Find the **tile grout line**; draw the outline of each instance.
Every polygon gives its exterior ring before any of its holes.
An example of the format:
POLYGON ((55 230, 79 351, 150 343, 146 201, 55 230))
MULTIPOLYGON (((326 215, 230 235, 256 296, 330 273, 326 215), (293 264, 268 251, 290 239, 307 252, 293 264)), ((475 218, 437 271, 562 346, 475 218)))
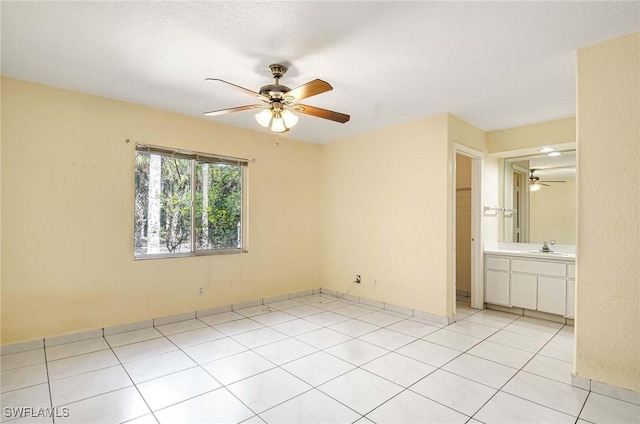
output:
MULTIPOLYGON (((68 405, 72 405, 79 402, 89 399, 95 398, 109 393, 113 393, 117 391, 121 390, 125 388, 135 386, 135 384, 126 370, 126 369, 111 347, 109 345, 109 348, 100 350, 101 351, 105 351, 110 350, 116 358, 118 360, 118 364, 105 367, 72 375, 58 379, 61 380, 77 376, 82 375, 88 374, 92 372, 103 370, 110 368, 114 368, 120 366, 127 375, 131 381, 132 385, 107 391, 80 399, 62 405, 60 406, 68 405)), ((130 421, 141 417, 133 417, 130 421)), ((142 400, 146 402, 141 394, 142 400)), ((150 407, 148 410, 152 412, 150 407)), ((109 343, 105 339, 105 342, 109 343)), ((81 355, 75 355, 76 357, 81 355)), ((51 401, 52 405, 53 405, 52 399, 51 401)))
MULTIPOLYGON (((350 340, 338 343, 334 345, 329 346, 323 349, 319 349, 316 347, 302 341, 299 341, 306 344, 318 350, 317 351, 292 360, 276 366, 284 371, 308 385, 311 386, 311 389, 301 393, 274 406, 260 413, 263 413, 298 397, 313 390, 316 390, 347 408, 355 412, 359 417, 355 422, 365 417, 366 414, 363 414, 355 410, 329 394, 320 389, 319 387, 330 382, 339 378, 356 369, 361 369, 366 372, 371 372, 361 368, 361 366, 387 355, 392 352, 389 351, 383 355, 377 358, 375 358, 359 366, 336 356, 329 352, 325 350, 353 340, 359 339, 356 337, 354 337, 348 334, 344 334, 350 338, 350 340), (342 361, 354 367, 354 368, 344 372, 326 381, 324 381, 318 385, 313 385, 308 382, 303 380, 299 377, 282 367, 282 366, 306 357, 307 357, 320 352, 324 353, 342 361)), ((325 328, 330 330, 329 326, 323 326, 319 328, 321 329, 325 328)), ((385 327, 381 327, 370 332, 373 332, 385 327)), ((371 346, 379 347, 370 343, 363 341, 363 342, 373 345, 371 346)), ((378 377, 383 378, 372 373, 370 373, 378 377)), ((357 319, 351 317, 348 319, 357 319)), ((257 354, 261 356, 258 352, 254 352, 257 354)), ((330 324, 335 325, 340 323, 330 324)), ((291 336, 290 336, 290 338, 296 338, 291 336)), ((316 329, 311 331, 317 331, 316 329)), ((379 312, 377 311, 371 311, 374 312, 379 312)), ((341 322, 346 322, 346 320, 341 322)), ((257 375, 261 373, 255 374, 257 375)))
MULTIPOLYGON (((47 384, 49 396, 49 399, 51 407, 54 408, 54 406, 52 398, 51 383, 51 379, 49 373, 49 368, 47 358, 47 354, 46 350, 45 341, 43 337, 43 351, 44 355, 45 367, 47 378, 47 384)), ((52 416, 52 423, 56 424, 55 423, 55 417, 52 416)), ((54 415, 56 414, 51 414, 54 415)))
MULTIPOLYGON (((402 390, 395 395, 378 405, 376 407, 364 414, 364 417, 368 419, 366 416, 386 404, 406 391, 410 391, 433 402, 437 403, 442 406, 446 408, 461 414, 469 418, 468 422, 472 417, 464 413, 425 396, 412 390, 411 391, 411 387, 423 380, 451 362, 463 355, 467 351, 459 351, 455 349, 435 343, 434 344, 454 350, 460 353, 454 357, 437 368, 430 364, 408 356, 396 351, 399 349, 415 342, 416 341, 420 340, 431 343, 430 342, 421 338, 416 338, 416 340, 401 346, 382 356, 386 356, 390 353, 395 353, 401 355, 405 357, 425 364, 435 368, 435 369, 423 377, 414 382, 406 387, 400 385, 386 378, 373 373, 372 374, 385 380, 402 387, 402 390)), ((422 337, 425 337, 438 331, 446 328, 452 324, 449 324, 436 330, 422 337)), ((375 360, 381 358, 379 357, 361 365, 365 365, 375 360)), ((369 370, 363 369, 365 371, 370 372, 369 370)), ((447 372, 446 369, 442 371, 447 372)), ((358 368, 362 368, 359 365, 358 368)), ((481 342, 485 340, 483 339, 481 342)))
MULTIPOLYGON (((393 350, 391 350, 385 354, 372 360, 357 366, 355 364, 351 364, 364 371, 372 374, 387 381, 399 386, 403 389, 395 395, 378 405, 370 411, 363 415, 364 417, 390 401, 405 392, 409 391, 432 401, 439 404, 448 409, 450 409, 467 417, 469 417, 469 420, 473 418, 467 414, 452 408, 439 402, 414 391, 410 389, 413 386, 435 372, 441 369, 445 372, 450 373, 442 368, 454 360, 458 358, 475 346, 495 334, 495 332, 488 336, 481 340, 465 351, 459 351, 448 346, 446 346, 435 343, 434 344, 450 349, 458 351, 460 353, 450 360, 443 364, 439 367, 435 367, 435 369, 428 374, 423 377, 410 385, 406 387, 402 386, 399 384, 386 378, 367 370, 361 367, 390 354, 391 353, 395 353, 405 357, 425 364, 433 367, 433 365, 427 363, 408 356, 403 354, 404 353, 396 352, 401 348, 420 340, 431 343, 434 343, 423 339, 424 337, 437 332, 447 328, 454 323, 441 327, 434 331, 422 337, 415 338, 414 336, 409 336, 416 339, 399 347, 393 350)), ((395 323, 389 324, 387 326, 381 327, 378 329, 386 328, 399 322, 412 318, 413 317, 408 316, 402 320, 395 323)), ((462 320, 470 316, 476 315, 474 313, 468 315, 461 319, 462 320)), ((354 339, 358 339, 363 336, 351 338, 354 339)), ((324 352, 330 355, 332 354, 328 352, 324 352)), ((378 331, 379 330, 374 330, 371 332, 378 331)), ((457 333, 465 335, 467 335, 463 333, 457 333)), ((459 376, 458 377, 464 378, 466 377, 459 376)), ((371 333, 364 333, 369 335, 371 333)), ((491 389, 495 389, 492 386, 491 389)), ((458 322, 457 320, 453 323, 458 322)), ((333 379, 338 378, 337 376, 333 379)), ((356 317, 352 319, 357 319, 356 317)), ((481 323, 477 325, 482 325, 481 323)), ((389 331, 394 331, 393 329, 389 331)), ((337 359, 342 359, 341 357, 337 359)), ((448 330, 451 331, 456 331, 452 330, 448 330)), ((452 373, 450 374, 457 375, 452 373)), ((377 347, 377 345, 373 345, 377 347)), ((403 333, 397 332, 403 334, 403 333)))
MULTIPOLYGON (((240 399, 224 384, 217 379, 203 367, 203 365, 166 336, 163 335, 167 340, 175 346, 181 352, 194 362, 196 366, 203 370, 207 375, 214 379, 221 387, 195 395, 174 404, 165 407, 160 409, 161 410, 169 408, 204 395, 215 391, 220 389, 224 389, 228 393, 236 399, 250 411, 255 416, 259 415, 248 405, 240 399)), ((219 359, 224 359, 238 354, 243 352, 239 352, 219 359)), ((206 364, 212 362, 216 360, 205 363, 206 364)), ((225 335, 225 337, 231 337, 226 335, 225 335)), ((163 375, 158 378, 164 377, 163 375)), ((251 417, 246 418, 250 419, 251 417)), ((207 323, 203 323, 207 325, 207 323)), ((236 343, 240 343, 236 341, 236 343)))
MULTIPOLYGON (((230 338, 239 343, 255 354, 266 360, 275 366, 269 370, 266 370, 241 379, 229 384, 235 384, 237 383, 267 372, 274 369, 278 368, 295 378, 310 386, 310 389, 304 391, 291 398, 285 400, 259 413, 255 413, 250 407, 249 409, 256 414, 255 415, 262 419, 260 415, 261 414, 305 394, 315 389, 328 396, 332 399, 353 411, 360 416, 359 420, 363 415, 337 400, 318 389, 318 386, 314 386, 303 380, 283 367, 285 365, 290 363, 307 357, 320 352, 328 353, 316 347, 295 338, 300 335, 309 333, 324 328, 329 328, 325 326, 320 326, 320 328, 315 330, 311 330, 307 332, 298 334, 297 336, 290 336, 279 330, 271 328, 271 324, 264 327, 269 328, 284 335, 290 339, 293 339, 299 342, 316 349, 316 351, 291 360, 287 362, 281 364, 277 364, 272 361, 268 358, 258 352, 255 351, 255 349, 273 344, 288 339, 284 339, 268 343, 264 345, 259 346, 255 348, 251 348, 234 339, 233 336, 225 336, 230 338)), ((353 370, 351 370, 333 378, 332 380, 341 376, 353 370)), ((242 333, 235 334, 233 335, 244 334, 254 330, 250 330, 242 333)), ((302 317, 296 317, 290 321, 297 319, 305 319, 302 317)), ((326 310, 312 315, 316 315, 327 311, 326 310)), ((253 320, 255 322, 257 322, 263 325, 265 325, 257 321, 253 320)), ((207 363, 215 362, 218 360, 215 360, 207 363)), ((253 317, 244 317, 250 319, 253 317)), ((314 324, 316 324, 310 321, 306 321, 314 324)), ((226 388, 225 384, 222 386, 226 388)), ((326 382, 321 383, 325 384, 326 382)), ((333 347, 333 345, 329 347, 333 347)), ((231 391, 227 389, 229 392, 231 391)))
MULTIPOLYGON (((123 370, 127 375, 133 386, 147 407, 153 417, 157 423, 160 423, 154 412, 143 395, 140 391, 135 382, 124 365, 124 364, 118 356, 106 338, 104 339, 112 353, 115 356, 123 370)), ((138 417, 131 418, 131 420, 139 418, 147 414, 145 414, 138 417)), ((113 391, 121 390, 122 389, 117 389, 113 391)))
MULTIPOLYGON (((377 409, 399 395, 408 390, 416 394, 439 404, 445 407, 461 414, 470 418, 466 421, 468 421, 474 417, 496 394, 501 391, 503 387, 525 367, 527 363, 531 361, 537 354, 536 352, 532 357, 532 358, 527 361, 520 370, 516 371, 513 376, 498 389, 490 386, 467 379, 468 380, 482 385, 490 388, 497 391, 493 395, 474 412, 471 416, 463 412, 453 408, 438 401, 430 398, 419 393, 410 388, 414 386, 434 373, 439 370, 450 374, 455 375, 461 378, 467 378, 448 371, 444 369, 446 365, 460 357, 466 353, 471 349, 481 343, 488 340, 488 338, 492 336, 498 332, 504 329, 504 327, 496 331, 487 336, 475 345, 464 351, 460 352, 460 354, 456 356, 431 372, 425 376, 404 389, 399 393, 376 407, 374 410, 377 409)), ((550 342, 553 337, 559 333, 564 326, 564 325, 559 329, 558 329, 554 335, 549 339, 545 345, 550 342)), ((461 319, 461 321, 467 318, 467 317, 475 315, 477 312, 476 313, 467 315, 465 318, 461 319)), ((440 329, 445 329, 451 325, 455 323, 455 322, 442 328, 440 329)), ((511 322, 516 322, 519 318, 518 318, 511 322)), ((397 353, 404 356, 402 353, 396 352, 397 353)), ((450 349, 453 349, 447 346, 444 346, 450 349)), ((544 346, 540 348, 541 351, 544 347, 544 346)), ((497 363, 499 364, 504 366, 504 364, 497 363)), ((368 412, 369 413, 373 412, 373 410, 368 412)), ((454 331, 453 329, 448 331, 454 331)), ((432 334, 438 331, 434 331, 432 334)), ((463 332, 458 334, 464 334, 463 332)), ((424 340, 422 337, 420 340, 424 340)), ((477 325, 482 325, 481 323, 477 325)), ((452 350, 457 350, 456 348, 452 350)), ((416 359, 412 358, 408 357, 411 359, 416 359)), ((490 361, 496 363, 498 362, 490 361)), ((516 368, 508 367, 514 369, 516 368)), ((548 409, 553 409, 552 407, 548 409)), ((487 359, 483 358, 479 358, 482 359, 487 359)), ((530 400, 527 401, 531 402, 530 400)))
MULTIPOLYGON (((403 393, 409 391, 427 399, 431 401, 439 404, 446 408, 450 409, 472 419, 468 415, 441 403, 435 400, 414 391, 410 388, 434 373, 439 370, 446 365, 459 357, 466 352, 460 352, 460 354, 456 356, 439 367, 435 367, 432 365, 414 358, 410 357, 396 351, 402 347, 392 351, 392 352, 417 361, 425 364, 435 368, 434 370, 430 372, 426 375, 406 387, 400 386, 404 388, 398 393, 377 406, 366 414, 369 414, 403 393)), ((395 384, 399 384, 387 379, 384 377, 378 376, 395 384)), ((446 369, 442 371, 447 372, 446 369)), ((422 339, 416 339, 419 340, 424 340, 422 339)), ((403 347, 407 345, 401 346, 403 347)))
MULTIPOLYGON (((298 340, 298 341, 315 349, 316 351, 291 360, 287 362, 281 364, 277 364, 272 361, 268 358, 258 352, 255 351, 255 348, 248 348, 248 351, 252 352, 271 363, 274 365, 274 368, 257 373, 250 376, 245 377, 230 384, 235 384, 237 383, 267 372, 274 369, 278 368, 297 379, 310 386, 310 389, 304 391, 291 398, 285 400, 259 413, 255 414, 262 419, 261 414, 307 393, 313 390, 317 390, 326 395, 337 402, 351 410, 353 410, 357 414, 361 416, 357 419, 363 418, 363 415, 346 405, 317 388, 320 386, 315 386, 297 376, 286 369, 282 366, 288 364, 315 354, 321 352, 331 355, 327 351, 325 353, 323 349, 319 349, 302 341, 298 340)), ((351 371, 353 371, 349 370, 327 381, 322 383, 321 385, 326 383, 343 375, 351 371)), ((295 337, 286 335, 287 334, 280 332, 289 338, 297 340, 295 337)), ((278 341, 266 344, 258 347, 268 346, 266 345, 277 343, 278 341)), ((324 328, 328 327, 320 327, 320 329, 324 328)), ((309 332, 316 331, 317 330, 312 330, 309 332)), ((335 346, 334 344, 328 348, 335 346)), ((306 334, 305 332, 300 334, 306 334)), ((354 364, 349 363, 350 365, 354 364)), ((243 343, 237 342, 241 344, 243 343)))
MULTIPOLYGON (((533 401, 507 392, 503 392, 504 387, 515 377, 521 372, 527 372, 523 370, 544 348, 546 346, 550 343, 552 339, 560 333, 560 331, 568 324, 563 324, 545 344, 511 377, 473 414, 472 418, 481 410, 500 392, 516 397, 551 410, 564 414, 568 416, 573 416, 567 413, 533 401)), ((576 418, 576 422, 579 418, 579 414, 576 418)), ((519 317, 516 321, 520 319, 519 317)), ((585 403, 586 405, 586 398, 585 403)))
MULTIPOLYGON (((582 419, 580 417, 592 393, 591 390, 589 390, 586 397, 584 402, 580 409, 580 410, 576 418, 575 423, 577 424, 578 420, 582 419)), ((586 421, 588 420, 583 420, 586 421)), ((589 420, 588 422, 590 422, 589 420)))
MULTIPOLYGON (((150 340, 154 340, 160 338, 164 338, 175 346, 176 350, 162 353, 139 359, 142 360, 153 358, 168 353, 179 351, 182 353, 195 363, 195 365, 184 369, 175 371, 159 376, 153 378, 140 383, 141 384, 185 371, 196 368, 200 368, 209 376, 221 386, 218 388, 194 395, 175 403, 171 404, 157 410, 160 411, 172 407, 196 398, 223 388, 233 396, 257 417, 257 414, 247 405, 239 399, 223 384, 219 381, 204 368, 201 363, 192 357, 179 346, 171 340, 163 333, 154 326, 153 328, 161 334, 161 336, 150 340)), ((140 391, 137 386, 138 383, 135 383, 124 366, 119 357, 118 359, 127 374, 147 405, 157 422, 159 422, 155 414, 156 411, 153 411, 140 391)), ((218 359, 224 359, 236 355, 234 354, 218 359)), ((178 334, 194 330, 186 330, 186 331, 173 334, 178 334)), ((204 322, 202 323, 212 328, 209 324, 204 322)), ((224 335, 224 338, 230 338, 230 336, 224 335)), ((223 338, 211 340, 212 341, 223 339, 223 338)), ((130 344, 140 343, 138 341, 130 344)), ((114 355, 118 356, 114 351, 114 355)), ((205 363, 214 362, 216 360, 205 363)), ((192 318, 196 320, 199 318, 192 318)), ((200 344, 207 343, 208 342, 204 342, 200 344)), ((135 360, 130 362, 136 362, 135 360)), ((143 340, 142 342, 148 340, 143 340)))
MULTIPOLYGON (((396 397, 407 391, 409 391, 417 395, 443 406, 444 407, 451 410, 463 415, 464 416, 469 418, 466 422, 472 419, 475 414, 484 406, 484 404, 471 416, 463 412, 453 408, 438 401, 439 400, 432 399, 419 393, 411 388, 431 375, 440 370, 447 373, 466 379, 472 382, 477 383, 477 382, 474 381, 450 372, 444 369, 444 367, 455 360, 459 358, 466 353, 472 348, 486 340, 494 334, 493 332, 492 334, 486 337, 468 349, 464 351, 459 351, 450 347, 442 345, 435 343, 434 344, 448 348, 456 351, 460 353, 444 363, 423 377, 413 383, 396 395, 379 405, 373 410, 368 413, 370 413, 387 403, 396 397)), ((446 326, 441 328, 440 330, 445 329, 456 322, 460 322, 455 320, 455 322, 446 326)), ((399 354, 415 360, 417 359, 409 357, 398 352, 395 352, 399 354)), ((469 316, 476 315, 475 314, 470 314, 465 317, 461 321, 469 316)), ((496 389, 481 383, 478 383, 490 388, 496 389)), ((418 340, 422 340, 426 342, 430 342, 421 338, 418 340)), ((433 365, 417 360, 419 361, 431 366, 433 365)), ((437 330, 429 334, 433 334, 439 330, 437 330)), ((463 334, 462 332, 457 334, 463 334)))
MULTIPOLYGON (((359 366, 349 362, 330 353, 325 350, 353 340, 360 339, 358 338, 362 336, 356 337, 346 334, 351 339, 334 345, 329 346, 323 349, 319 349, 315 346, 309 344, 297 339, 296 336, 290 336, 278 330, 274 329, 274 331, 278 331, 288 337, 294 339, 307 345, 317 350, 316 351, 284 363, 282 364, 273 364, 278 368, 287 373, 291 375, 295 378, 310 386, 311 388, 291 398, 287 399, 280 403, 271 407, 264 411, 256 415, 259 417, 263 413, 285 403, 305 394, 315 389, 316 390, 325 395, 359 415, 361 420, 364 415, 341 402, 325 392, 318 388, 321 385, 323 385, 344 375, 356 369, 361 369, 366 372, 370 372, 360 367, 379 358, 375 358, 359 366), (344 361, 350 365, 354 366, 355 368, 338 375, 328 380, 323 382, 317 386, 312 385, 293 374, 282 366, 298 360, 312 355, 317 353, 322 352, 326 354, 334 357, 340 360, 344 361)), ((347 317, 347 319, 340 322, 345 322, 353 319, 357 319, 357 317, 349 317, 345 315, 340 314, 337 312, 333 312, 333 310, 325 310, 318 313, 331 312, 347 317)), ((298 336, 304 334, 315 331, 325 328, 331 330, 330 326, 336 325, 340 323, 339 321, 338 323, 322 326, 316 330, 312 330, 308 332, 299 334, 298 336)), ((258 352, 251 348, 248 349, 253 352, 268 361, 274 363, 265 357, 258 352)), ((238 381, 241 381, 250 378, 268 371, 268 370, 253 375, 238 381)), ((374 332, 387 327, 380 327, 370 332, 363 334, 364 335, 374 332)), ((259 347, 267 346, 267 345, 276 343, 279 341, 271 342, 259 347)), ((411 318, 409 317, 404 318, 396 322, 401 322, 405 320, 411 318)), ((376 345, 374 345, 363 340, 360 340, 375 347, 379 347, 376 345)), ((372 310, 370 313, 383 311, 382 309, 380 310, 372 310)), ((385 356, 393 351, 389 351, 380 357, 385 356)), ((318 325, 318 324, 311 321, 305 320, 306 321, 318 325)), ((304 317, 296 317, 299 319, 304 319, 304 317)), ((317 314, 308 315, 308 316, 317 315, 317 314)), ((271 328, 271 325, 266 327, 271 328)), ((371 373, 376 376, 380 377, 375 374, 371 373)), ((250 319, 253 317, 247 317, 250 319)), ((391 326, 396 323, 392 323, 391 326)), ((371 324, 370 322, 366 324, 371 324)), ((248 331, 253 331, 252 329, 248 331)), ((331 331, 336 331, 335 329, 331 331)), ((238 334, 243 334, 242 332, 238 334)), ((227 337, 232 337, 231 335, 227 337)), ((235 382, 231 384, 238 383, 235 382)), ((397 384, 396 382, 392 384, 397 384)), ((362 315, 363 316, 369 313, 362 315)), ((367 322, 363 321, 359 321, 362 322, 367 322)), ((242 345, 246 347, 246 345, 242 345)), ((238 343, 242 344, 241 342, 238 343)))
MULTIPOLYGON (((261 414, 303 395, 308 393, 315 389, 352 411, 354 411, 359 417, 364 417, 403 393, 408 390, 452 410, 462 414, 468 417, 468 415, 414 391, 411 388, 435 372, 440 370, 462 378, 467 378, 443 369, 448 364, 465 354, 478 357, 468 352, 479 344, 487 340, 494 335, 504 330, 510 333, 527 336, 505 329, 510 325, 520 320, 524 316, 519 316, 514 320, 499 329, 480 323, 468 321, 470 323, 486 327, 495 330, 489 335, 483 338, 472 346, 463 351, 454 348, 458 353, 455 357, 444 363, 417 381, 406 387, 386 378, 367 370, 363 367, 372 362, 389 355, 391 352, 419 362, 423 363, 432 367, 432 365, 397 352, 400 349, 419 340, 452 349, 451 347, 426 340, 423 338, 442 330, 448 328, 451 324, 442 327, 438 325, 436 330, 421 337, 418 337, 388 328, 389 327, 416 317, 412 316, 392 314, 387 314, 399 318, 399 321, 393 322, 383 326, 358 319, 373 313, 384 313, 389 312, 382 308, 371 309, 366 307, 370 312, 356 316, 350 316, 339 312, 335 312, 336 309, 353 305, 361 307, 357 302, 349 300, 349 304, 330 309, 319 308, 319 312, 303 317, 291 314, 292 318, 286 321, 278 322, 274 324, 265 324, 253 318, 271 312, 280 312, 287 313, 286 310, 298 306, 292 306, 281 309, 270 307, 273 311, 265 311, 264 313, 250 316, 240 314, 236 311, 230 311, 242 316, 235 319, 218 324, 222 324, 242 319, 248 319, 261 325, 260 329, 269 329, 285 336, 287 338, 281 340, 271 341, 265 344, 252 348, 237 340, 233 337, 257 330, 257 329, 250 330, 231 335, 219 331, 214 326, 203 321, 198 317, 190 318, 198 321, 207 326, 202 328, 211 328, 219 332, 224 336, 216 339, 206 341, 185 347, 187 348, 211 342, 225 338, 230 339, 247 349, 246 352, 251 352, 259 356, 274 365, 274 369, 278 368, 286 373, 308 385, 311 388, 268 408, 261 412, 257 413, 231 392, 227 387, 228 385, 221 384, 217 379, 204 368, 204 365, 237 355, 241 352, 226 356, 209 362, 201 363, 195 360, 173 341, 169 337, 174 335, 198 330, 198 328, 193 329, 189 329, 168 335, 163 334, 156 326, 148 327, 158 331, 159 336, 150 339, 127 343, 118 347, 130 345, 146 341, 164 338, 176 347, 177 351, 181 352, 195 362, 195 365, 186 369, 172 372, 146 381, 150 381, 197 367, 201 368, 208 375, 222 386, 218 388, 224 388, 251 412, 256 417, 260 417, 261 414), (400 392, 378 405, 370 411, 363 414, 353 409, 330 395, 319 389, 319 387, 340 377, 356 369, 360 369, 384 380, 399 386, 401 388, 400 392), (290 363, 307 357, 320 352, 329 355, 347 363, 354 368, 317 385, 311 384, 285 369, 284 366, 290 363), (292 339, 309 346, 315 349, 315 351, 281 364, 277 364, 254 350, 256 349, 290 339, 292 339), (349 342, 357 340, 373 347, 387 351, 381 355, 359 365, 356 365, 325 350, 349 342), (325 325, 320 325, 317 329, 305 331, 294 336, 288 334, 281 330, 273 328, 273 326, 283 324, 290 321, 301 320, 317 325, 317 323, 304 319, 311 316, 320 314, 328 312, 342 316, 345 320, 331 324, 325 325), (306 342, 296 338, 321 329, 327 329, 348 337, 348 340, 320 349, 306 342), (382 329, 386 329, 395 333, 411 338, 412 340, 399 346, 392 350, 385 348, 361 338, 382 329), (356 336, 333 329, 330 327, 353 320, 378 327, 372 330, 356 336)), ((472 416, 473 417, 493 399, 497 393, 503 391, 504 387, 515 377, 521 372, 527 372, 523 370, 532 360, 539 356, 548 357, 539 353, 553 341, 568 324, 563 324, 544 344, 541 348, 536 351, 520 368, 511 368, 516 370, 515 374, 508 379, 472 416)), ((114 349, 104 335, 104 330, 102 338, 106 341, 108 348, 96 351, 79 354, 57 359, 60 360, 80 356, 97 352, 101 350, 109 350, 116 356, 118 363, 124 370, 139 394, 147 406, 153 417, 157 420, 155 413, 150 407, 146 400, 124 366, 124 364, 116 354, 114 349)), ((53 408, 51 386, 51 382, 46 352, 46 348, 42 347, 44 351, 50 402, 53 408)), ((217 388, 212 390, 201 393, 160 409, 168 408, 217 390, 217 388)), ((538 403, 509 393, 511 395, 563 414, 570 415, 565 412, 538 403)), ((589 390, 586 398, 576 418, 578 420, 589 398, 591 391, 589 390)), ((267 369, 229 384, 230 385, 250 378, 268 371, 267 369)), ((477 311, 454 322, 460 322, 481 312, 477 311)), ((164 352, 140 359, 141 360, 152 358, 169 352, 164 352)), ((465 336, 476 337, 465 333, 460 333, 454 330, 449 330, 465 336)), ((485 358, 477 357, 485 360, 505 366, 499 362, 489 360, 485 358)), ((92 370, 84 373, 74 374, 74 376, 96 371, 98 370, 92 370)), ((313 307, 313 303, 305 303, 299 302, 303 305, 308 305, 313 307)), ((534 374, 538 377, 548 379, 547 377, 534 374)), ((122 389, 117 389, 104 393, 109 393, 122 389)), ((429 325, 427 322, 420 321, 422 324, 429 325)), ((530 354, 532 352, 519 349, 530 354)), ((551 381, 558 382, 557 380, 549 379, 551 381)), ((89 398, 102 395, 90 396, 89 398)), ((512 346, 504 345, 509 347, 516 348, 512 346)), ((475 382, 484 386, 484 384, 475 382)))
MULTIPOLYGON (((533 354, 533 356, 520 367, 513 376, 511 376, 492 396, 473 414, 472 418, 494 398, 497 393, 501 392, 504 387, 520 372, 524 369, 529 362, 554 338, 560 331, 565 326, 561 326, 556 332, 537 352, 533 354)), ((515 322, 521 319, 520 317, 513 321, 515 322)), ((535 403, 527 399, 523 399, 530 402, 535 403)), ((511 395, 514 396, 516 395, 511 395)), ((520 396, 515 396, 518 397, 520 396)))

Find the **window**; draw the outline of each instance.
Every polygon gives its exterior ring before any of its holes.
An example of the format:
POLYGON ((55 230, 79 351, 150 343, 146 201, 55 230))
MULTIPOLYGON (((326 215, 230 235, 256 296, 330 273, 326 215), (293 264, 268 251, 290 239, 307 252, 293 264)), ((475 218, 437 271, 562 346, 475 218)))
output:
POLYGON ((135 164, 134 254, 136 258, 155 257, 186 256, 198 254, 227 253, 241 252, 243 245, 243 179, 248 161, 199 153, 179 151, 137 144, 135 164))

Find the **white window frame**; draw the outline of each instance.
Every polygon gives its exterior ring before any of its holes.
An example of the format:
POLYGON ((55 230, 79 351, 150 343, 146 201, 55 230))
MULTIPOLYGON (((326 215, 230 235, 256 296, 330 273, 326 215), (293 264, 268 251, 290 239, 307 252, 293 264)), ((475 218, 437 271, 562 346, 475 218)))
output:
MULTIPOLYGON (((141 260, 171 258, 217 255, 248 253, 249 237, 248 218, 248 189, 249 173, 248 168, 249 160, 245 159, 200 152, 143 144, 136 144, 135 153, 139 152, 192 160, 191 173, 191 220, 190 251, 173 253, 169 252, 146 254, 135 254, 135 239, 133 244, 134 260, 141 260), (196 207, 195 184, 196 162, 204 162, 212 164, 225 164, 241 166, 241 218, 240 223, 241 229, 240 244, 239 248, 196 249, 195 224, 196 220, 195 213, 196 207)), ((135 203, 134 205, 134 219, 135 217, 135 203)))

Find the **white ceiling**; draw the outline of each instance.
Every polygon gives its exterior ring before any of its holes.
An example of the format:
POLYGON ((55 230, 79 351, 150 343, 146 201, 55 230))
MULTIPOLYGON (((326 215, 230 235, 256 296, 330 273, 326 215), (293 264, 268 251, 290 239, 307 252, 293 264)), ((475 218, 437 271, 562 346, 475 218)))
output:
POLYGON ((292 88, 318 77, 330 82, 335 90, 303 101, 308 104, 350 114, 352 120, 344 125, 304 115, 288 136, 300 140, 324 143, 448 111, 487 131, 507 128, 575 115, 575 49, 640 30, 640 2, 574 2, 355 2, 206 1, 192 2, 2 2, 2 74, 176 112, 239 127, 268 132, 257 125, 251 111, 209 119, 202 116, 205 111, 254 103, 252 98, 222 85, 204 81, 206 77, 220 78, 254 90, 272 81, 266 67, 273 62, 291 66, 282 83, 292 88))
POLYGON ((562 151, 560 156, 551 157, 544 154, 538 154, 529 158, 529 169, 535 169, 535 175, 542 179, 563 178, 576 178, 576 150, 571 150, 569 151, 562 151))

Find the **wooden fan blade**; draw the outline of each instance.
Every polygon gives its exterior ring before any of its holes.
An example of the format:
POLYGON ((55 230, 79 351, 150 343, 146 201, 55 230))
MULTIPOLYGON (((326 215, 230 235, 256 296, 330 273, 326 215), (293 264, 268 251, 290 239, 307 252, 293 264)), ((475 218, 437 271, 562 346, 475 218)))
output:
POLYGON ((213 111, 203 113, 205 114, 203 115, 210 116, 218 116, 227 114, 237 112, 248 110, 256 108, 260 108, 263 106, 259 104, 255 104, 253 105, 248 105, 231 108, 213 111))
POLYGON ((254 91, 237 85, 221 79, 211 78, 206 78, 205 81, 221 82, 230 86, 237 90, 249 95, 256 97, 264 101, 268 101, 270 100, 266 97, 254 91))
POLYGON ((549 187, 549 185, 541 182, 538 182, 539 185, 545 186, 549 187))
POLYGON ((350 119, 350 115, 340 113, 316 107, 305 105, 299 104, 293 106, 294 110, 300 113, 313 116, 330 120, 341 123, 347 123, 350 119))
POLYGON ((294 102, 332 90, 333 88, 330 84, 324 81, 319 79, 314 80, 293 89, 286 93, 284 96, 285 101, 294 102))
POLYGON ((566 183, 566 181, 552 180, 541 180, 541 182, 552 183, 566 183))

